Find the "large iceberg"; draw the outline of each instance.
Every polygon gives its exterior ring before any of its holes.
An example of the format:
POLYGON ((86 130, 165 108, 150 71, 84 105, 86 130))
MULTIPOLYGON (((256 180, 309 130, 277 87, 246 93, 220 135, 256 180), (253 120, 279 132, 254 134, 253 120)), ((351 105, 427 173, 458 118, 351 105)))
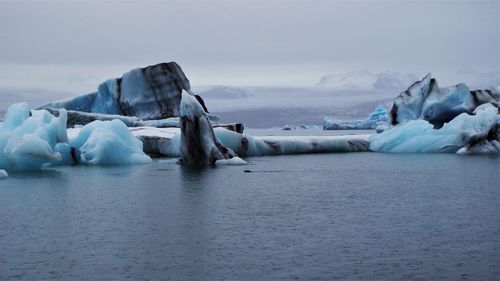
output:
POLYGON ((444 124, 441 128, 437 129, 430 122, 421 119, 409 121, 404 124, 395 127, 378 134, 373 135, 371 139, 370 150, 380 152, 409 153, 434 152, 468 153, 489 152, 500 152, 500 117, 499 110, 495 105, 487 103, 477 107, 472 114, 462 113, 449 122, 444 124))
POLYGON ((50 103, 41 107, 45 109, 53 109, 64 108, 72 113, 69 117, 69 125, 79 124, 83 125, 95 120, 102 120, 104 115, 133 117, 141 121, 162 119, 180 116, 180 105, 182 90, 187 91, 194 95, 207 112, 203 99, 191 92, 190 83, 179 65, 174 62, 169 62, 131 70, 119 78, 110 79, 100 84, 96 92, 61 101, 50 103))
MULTIPOLYGON (((87 124, 96 120, 107 121, 119 119, 129 127, 151 126, 156 127, 180 127, 180 105, 182 90, 194 96, 205 112, 210 121, 219 122, 219 117, 209 113, 202 98, 191 91, 189 81, 178 64, 174 62, 170 62, 134 69, 126 73, 120 78, 110 79, 100 84, 97 92, 92 93, 65 100, 53 102, 37 108, 44 109, 57 116, 59 109, 64 108, 67 112, 67 127, 73 127, 87 124)), ((221 126, 242 132, 243 124, 225 124, 213 123, 214 126, 221 126)))
POLYGON ((95 165, 142 163, 152 162, 151 158, 143 153, 142 142, 134 137, 124 123, 118 120, 108 121, 95 121, 79 129, 77 134, 68 134, 66 127, 67 114, 65 110, 61 109, 57 117, 44 110, 29 110, 27 103, 13 104, 8 110, 4 122, 0 122, 0 169, 11 170, 28 170, 39 169, 46 164, 58 164, 81 163, 95 165))
POLYGON ((379 105, 374 112, 370 113, 367 118, 351 122, 347 122, 341 121, 333 117, 329 116, 325 117, 323 121, 323 130, 366 130, 375 129, 379 126, 386 125, 388 122, 388 115, 387 111, 383 105, 379 105))
POLYGON ((189 81, 178 64, 174 62, 162 63, 142 68, 137 68, 129 71, 120 78, 110 79, 100 84, 97 92, 92 93, 74 98, 69 100, 51 103, 44 106, 51 108, 64 108, 70 110, 106 114, 129 116, 134 116, 143 119, 161 119, 170 117, 179 116, 179 107, 182 90, 190 90, 190 85, 189 81))
POLYGON ((495 89, 470 91, 468 87, 464 84, 459 84, 454 86, 443 88, 439 88, 436 79, 432 78, 430 72, 421 80, 414 83, 405 91, 395 98, 390 112, 391 124, 394 125, 402 124, 412 120, 422 119, 427 121, 436 127, 440 127, 445 123, 450 121, 461 113, 467 113, 471 114, 478 106, 485 103, 489 103, 499 106, 500 93, 495 89))

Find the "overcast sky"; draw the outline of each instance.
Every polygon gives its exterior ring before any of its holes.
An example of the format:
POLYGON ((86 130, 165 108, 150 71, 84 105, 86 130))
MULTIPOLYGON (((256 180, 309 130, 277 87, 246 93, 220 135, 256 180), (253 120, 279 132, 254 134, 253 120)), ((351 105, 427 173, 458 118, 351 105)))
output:
POLYGON ((193 84, 227 84, 314 85, 323 74, 366 69, 373 71, 400 71, 416 73, 433 72, 435 76, 452 81, 459 72, 490 72, 500 71, 500 1, 229 1, 52 1, 0 1, 0 87, 23 86, 60 89, 74 84, 72 91, 82 91, 101 80, 118 76, 131 68, 167 61, 176 61, 181 65, 193 84))

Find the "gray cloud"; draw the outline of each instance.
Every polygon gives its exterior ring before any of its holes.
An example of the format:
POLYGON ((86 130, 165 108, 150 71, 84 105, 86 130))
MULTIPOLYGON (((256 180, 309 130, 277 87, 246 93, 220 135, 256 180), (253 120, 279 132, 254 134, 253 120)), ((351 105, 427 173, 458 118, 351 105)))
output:
POLYGON ((11 66, 40 64, 85 65, 117 64, 135 66, 142 66, 163 61, 176 61, 194 73, 194 77, 206 81, 225 75, 237 77, 232 80, 239 84, 271 79, 246 79, 246 77, 272 76, 278 68, 281 83, 286 83, 289 71, 289 81, 297 81, 296 77, 312 69, 316 78, 326 73, 368 69, 373 71, 436 72, 455 74, 460 69, 497 71, 500 64, 500 3, 496 1, 245 1, 134 1, 76 2, 72 1, 34 2, 0 1, 0 63, 11 66))

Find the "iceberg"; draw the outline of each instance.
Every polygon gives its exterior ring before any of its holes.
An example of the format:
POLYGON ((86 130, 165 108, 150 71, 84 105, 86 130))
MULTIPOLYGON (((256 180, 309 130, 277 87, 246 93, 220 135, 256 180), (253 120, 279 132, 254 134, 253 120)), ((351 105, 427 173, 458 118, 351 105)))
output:
POLYGON ((183 92, 180 107, 180 128, 181 132, 180 141, 180 151, 181 157, 180 162, 184 164, 209 165, 214 165, 218 160, 231 159, 237 155, 232 150, 227 148, 219 141, 215 135, 211 124, 202 105, 194 96, 186 92, 183 92))
POLYGON ((422 119, 412 120, 378 134, 372 135, 370 146, 370 150, 378 152, 409 153, 434 152, 467 153, 477 153, 500 152, 500 118, 499 109, 493 104, 487 103, 477 107, 472 114, 462 113, 449 122, 444 124, 441 128, 436 129, 430 122, 422 119))
POLYGON ((153 160, 143 152, 143 145, 141 141, 133 136, 125 124, 119 120, 112 120, 110 121, 95 121, 84 126, 75 134, 69 134, 69 146, 74 152, 70 151, 72 160, 76 163, 95 165, 109 165, 140 164, 149 163, 153 160))
MULTIPOLYGON (((94 120, 117 119, 116 116, 122 116, 121 120, 131 125, 151 125, 145 123, 149 120, 158 120, 180 116, 180 104, 182 91, 186 91, 195 96, 207 113, 209 113, 201 97, 192 93, 190 83, 179 65, 174 62, 169 62, 130 70, 120 78, 110 79, 100 84, 97 91, 92 93, 65 100, 50 103, 43 106, 38 109, 55 109, 64 108, 70 112, 69 116, 68 125, 72 126, 77 124, 84 125, 94 120), (122 118, 131 116, 133 119, 122 118)), ((170 121, 158 123, 162 126, 167 126, 170 121)))
MULTIPOLYGON (((44 109, 57 116, 61 107, 67 110, 67 127, 71 128, 80 125, 85 125, 97 120, 108 121, 116 119, 120 120, 129 127, 180 127, 180 104, 182 91, 186 91, 195 97, 202 107, 210 121, 219 122, 219 117, 209 113, 201 96, 194 94, 190 89, 190 83, 179 65, 174 62, 170 62, 134 69, 126 73, 120 78, 110 79, 100 84, 97 92, 92 93, 65 100, 53 102, 37 108, 44 109)), ((242 124, 221 124, 215 123, 214 126, 222 126, 242 132, 243 128, 242 124)))
POLYGON ((412 120, 421 119, 425 120, 437 128, 441 127, 445 123, 450 121, 460 114, 465 113, 471 114, 477 107, 485 103, 490 103, 499 106, 500 92, 495 89, 470 91, 468 87, 464 84, 459 84, 454 86, 443 88, 439 88, 436 79, 432 78, 430 72, 421 80, 414 83, 405 91, 395 98, 393 105, 390 111, 391 125, 403 124, 412 120))
POLYGON ((152 161, 150 157, 144 154, 142 147, 142 142, 134 137, 124 123, 119 120, 105 121, 95 121, 80 128, 76 134, 66 130, 67 115, 66 110, 61 108, 57 117, 44 110, 29 110, 27 103, 19 103, 9 107, 4 122, 0 122, 0 169, 11 170, 30 170, 39 169, 48 164, 58 165, 78 163, 96 165, 147 163, 152 161))
POLYGON ((39 169, 46 163, 61 161, 61 154, 55 150, 57 145, 68 141, 66 129, 66 121, 67 115, 64 109, 60 111, 59 117, 55 117, 45 110, 36 110, 30 111, 26 103, 19 103, 9 107, 6 114, 4 122, 0 122, 0 169, 13 170, 26 170, 39 169))
POLYGON ((190 85, 189 81, 178 64, 174 62, 162 63, 142 68, 133 69, 126 73, 120 78, 110 79, 100 84, 97 92, 92 93, 67 100, 47 104, 42 107, 55 108, 64 108, 68 110, 96 113, 129 116, 133 116, 143 119, 161 119, 170 117, 179 116, 179 107, 182 90, 190 90, 190 85))
POLYGON ((471 153, 487 153, 500 151, 500 126, 499 103, 500 91, 495 88, 488 90, 476 90, 472 91, 464 84, 443 88, 439 88, 436 80, 429 73, 423 79, 412 84, 407 90, 396 97, 390 112, 391 123, 393 127, 379 134, 372 136, 370 150, 380 152, 409 153, 432 152, 471 153))
POLYGON ((360 120, 352 122, 343 122, 336 119, 330 116, 324 118, 323 123, 323 130, 368 130, 375 129, 379 126, 384 125, 388 123, 388 115, 387 111, 383 105, 379 105, 374 112, 370 113, 367 118, 360 120))

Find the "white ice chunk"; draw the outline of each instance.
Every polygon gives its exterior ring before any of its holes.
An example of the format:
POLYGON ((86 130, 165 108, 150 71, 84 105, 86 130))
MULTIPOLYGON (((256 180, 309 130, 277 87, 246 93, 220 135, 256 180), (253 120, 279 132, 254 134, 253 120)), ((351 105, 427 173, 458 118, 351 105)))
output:
POLYGON ((248 163, 244 160, 239 157, 236 156, 230 159, 226 159, 216 160, 215 165, 219 166, 232 165, 247 165, 248 163))
POLYGON ((5 170, 1 169, 0 170, 0 179, 2 179, 8 177, 8 174, 5 170))

